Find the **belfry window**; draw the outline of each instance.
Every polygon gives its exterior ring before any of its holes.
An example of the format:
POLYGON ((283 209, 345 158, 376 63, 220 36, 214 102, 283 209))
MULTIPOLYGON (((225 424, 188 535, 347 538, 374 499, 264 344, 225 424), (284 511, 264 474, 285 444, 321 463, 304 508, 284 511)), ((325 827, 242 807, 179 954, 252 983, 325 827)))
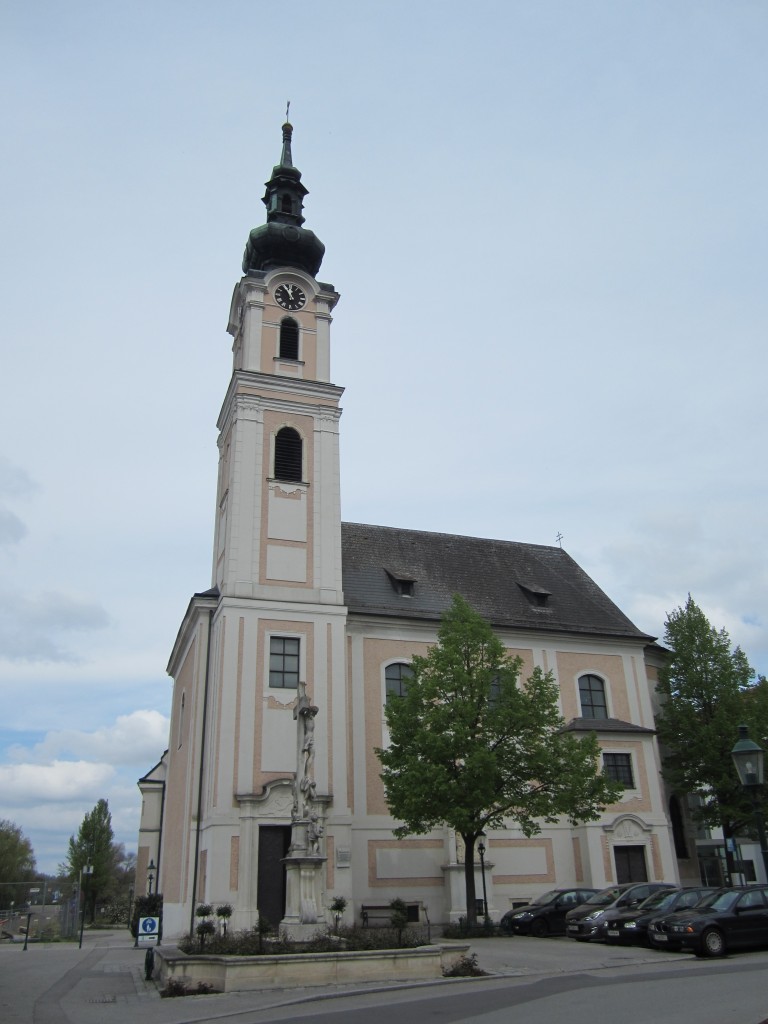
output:
POLYGON ((298 360, 299 356, 299 324, 292 318, 284 318, 280 324, 279 347, 279 354, 280 358, 285 359, 298 360))
POLYGON ((292 213, 292 201, 290 195, 283 195, 281 198, 281 212, 288 213, 292 213))
POLYGON ((608 716, 604 681, 592 673, 579 677, 579 689, 582 718, 607 719, 608 716))
POLYGON ((276 434, 275 443, 274 474, 275 479, 295 482, 302 480, 302 439, 295 429, 288 427, 284 427, 276 434))

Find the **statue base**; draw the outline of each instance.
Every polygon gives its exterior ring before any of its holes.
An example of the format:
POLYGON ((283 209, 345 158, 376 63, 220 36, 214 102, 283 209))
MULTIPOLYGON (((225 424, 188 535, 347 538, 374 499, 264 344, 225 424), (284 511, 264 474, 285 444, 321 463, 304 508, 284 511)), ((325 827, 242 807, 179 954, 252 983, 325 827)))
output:
POLYGON ((327 857, 295 851, 282 860, 286 868, 286 910, 279 929, 290 938, 300 941, 307 941, 319 931, 327 930, 328 923, 322 903, 322 886, 323 870, 327 857))

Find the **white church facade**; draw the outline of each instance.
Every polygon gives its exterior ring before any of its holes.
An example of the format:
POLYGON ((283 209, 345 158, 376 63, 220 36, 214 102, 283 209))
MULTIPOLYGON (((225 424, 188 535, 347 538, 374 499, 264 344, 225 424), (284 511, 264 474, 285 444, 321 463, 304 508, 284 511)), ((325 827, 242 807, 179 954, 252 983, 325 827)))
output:
POLYGON ((334 896, 346 897, 348 923, 400 896, 417 919, 441 925, 465 915, 462 846, 450 829, 395 840, 374 751, 386 743, 383 709, 388 694, 407 684, 409 661, 434 644, 441 614, 459 592, 493 627, 511 653, 522 657, 524 677, 537 665, 556 676, 568 729, 596 731, 607 771, 625 784, 623 798, 596 822, 574 827, 563 821, 527 839, 513 827, 486 836, 485 871, 489 914, 496 919, 512 906, 557 885, 602 886, 623 880, 677 881, 678 871, 661 780, 651 700, 659 653, 562 548, 345 523, 340 508, 339 441, 341 388, 331 383, 331 321, 339 294, 317 278, 324 246, 303 224, 304 186, 291 158, 291 125, 285 124, 281 159, 266 187, 267 222, 250 233, 226 328, 233 338, 233 371, 218 421, 219 473, 211 587, 191 597, 168 663, 173 693, 168 750, 139 784, 142 794, 137 885, 153 864, 164 899, 164 932, 171 937, 190 931, 198 903, 232 904, 234 929, 253 927, 261 914, 275 925, 331 921, 328 907, 334 896))

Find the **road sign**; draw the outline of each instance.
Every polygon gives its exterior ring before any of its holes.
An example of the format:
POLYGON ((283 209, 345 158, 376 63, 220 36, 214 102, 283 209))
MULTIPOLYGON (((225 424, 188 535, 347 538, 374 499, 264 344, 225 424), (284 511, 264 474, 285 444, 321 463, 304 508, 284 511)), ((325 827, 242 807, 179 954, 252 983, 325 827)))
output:
POLYGON ((157 944, 159 936, 159 917, 143 917, 139 919, 138 932, 138 940, 140 944, 157 944))

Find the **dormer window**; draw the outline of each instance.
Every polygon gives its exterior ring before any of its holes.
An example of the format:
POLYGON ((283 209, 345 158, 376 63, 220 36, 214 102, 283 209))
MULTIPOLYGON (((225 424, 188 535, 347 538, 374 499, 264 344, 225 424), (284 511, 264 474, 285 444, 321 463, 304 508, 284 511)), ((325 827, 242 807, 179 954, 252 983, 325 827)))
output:
POLYGON ((414 596, 416 579, 411 575, 403 572, 385 569, 392 585, 397 593, 402 597, 412 598, 414 596))
POLYGON ((279 356, 283 359, 298 360, 299 356, 299 325, 293 318, 287 317, 282 320, 280 324, 279 347, 279 356))
POLYGON ((547 607, 551 592, 535 584, 529 583, 523 583, 518 581, 518 585, 529 601, 535 607, 547 607))

